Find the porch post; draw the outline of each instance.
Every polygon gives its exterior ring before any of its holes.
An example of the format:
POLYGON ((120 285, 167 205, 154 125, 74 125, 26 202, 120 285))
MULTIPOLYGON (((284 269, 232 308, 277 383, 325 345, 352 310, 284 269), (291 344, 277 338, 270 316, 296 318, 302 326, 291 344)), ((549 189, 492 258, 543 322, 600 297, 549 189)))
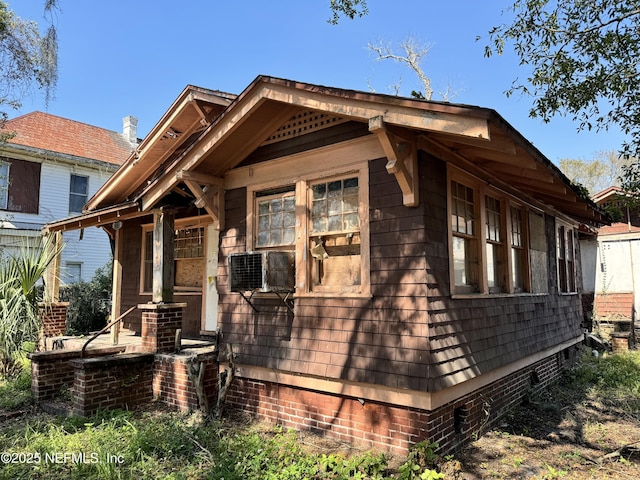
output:
POLYGON ((173 244, 174 232, 174 213, 173 211, 162 208, 154 211, 153 252, 153 270, 152 303, 173 303, 174 275, 174 248, 173 244))
MULTIPOLYGON (((112 270, 112 298, 111 321, 115 320, 120 315, 121 305, 122 266, 122 255, 123 251, 122 238, 122 229, 116 229, 114 236, 114 250, 112 270)), ((120 322, 118 322, 112 325, 110 333, 112 345, 117 345, 119 340, 120 322)))
POLYGON ((45 271, 45 289, 44 296, 45 302, 54 303, 59 302, 60 278, 60 270, 62 250, 62 232, 57 231, 51 234, 54 240, 53 248, 58 252, 45 271))

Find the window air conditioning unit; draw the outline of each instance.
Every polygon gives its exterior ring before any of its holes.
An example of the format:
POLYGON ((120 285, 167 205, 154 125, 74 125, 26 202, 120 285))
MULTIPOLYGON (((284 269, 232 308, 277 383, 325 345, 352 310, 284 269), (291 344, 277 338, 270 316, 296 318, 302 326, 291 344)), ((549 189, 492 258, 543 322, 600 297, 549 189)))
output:
POLYGON ((294 290, 294 270, 290 252, 280 251, 254 251, 229 255, 230 288, 232 292, 244 292, 248 291, 265 293, 272 292, 290 292, 294 290))

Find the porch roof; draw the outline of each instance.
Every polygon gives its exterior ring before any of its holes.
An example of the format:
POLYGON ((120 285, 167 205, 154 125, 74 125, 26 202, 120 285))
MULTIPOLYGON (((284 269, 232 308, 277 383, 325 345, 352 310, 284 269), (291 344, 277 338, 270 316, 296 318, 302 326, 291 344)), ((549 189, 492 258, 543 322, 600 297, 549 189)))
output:
MULTIPOLYGON (((580 222, 596 226, 609 223, 607 216, 596 204, 582 194, 559 169, 495 111, 481 107, 422 100, 333 88, 259 75, 238 97, 192 86, 185 89, 138 149, 86 205, 85 214, 98 221, 94 213, 123 205, 139 205, 140 212, 150 212, 172 191, 199 201, 208 187, 224 188, 224 176, 241 162, 292 117, 306 111, 325 113, 341 119, 368 124, 374 118, 380 119, 385 127, 401 136, 408 133, 415 139, 419 147, 447 161, 472 169, 482 179, 518 193, 535 204, 550 207, 580 222), (197 186, 184 189, 185 178, 197 186)), ((63 229, 64 222, 72 228, 84 228, 75 219, 54 223, 49 229, 63 229)))

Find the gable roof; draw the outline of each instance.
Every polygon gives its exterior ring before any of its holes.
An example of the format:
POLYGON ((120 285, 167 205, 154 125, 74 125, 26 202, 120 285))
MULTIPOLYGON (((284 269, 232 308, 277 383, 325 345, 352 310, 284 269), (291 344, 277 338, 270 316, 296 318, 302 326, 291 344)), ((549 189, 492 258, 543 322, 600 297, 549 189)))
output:
POLYGON ((6 143, 13 145, 105 162, 119 166, 129 157, 135 146, 128 142, 121 133, 112 131, 38 111, 36 111, 5 121, 4 130, 17 134, 6 143))
POLYGON ((537 205, 546 205, 578 221, 598 225, 609 223, 606 215, 590 200, 583 197, 582 192, 574 187, 566 176, 517 131, 493 110, 474 106, 431 101, 328 87, 260 75, 237 97, 188 86, 178 98, 137 151, 86 205, 87 211, 92 212, 130 202, 138 202, 142 211, 150 211, 170 192, 178 187, 185 175, 219 180, 267 141, 284 125, 304 112, 312 112, 362 124, 372 133, 380 125, 400 135, 409 131, 421 149, 471 170, 479 178, 513 192, 537 205), (211 108, 212 103, 220 107, 212 121, 202 112, 195 116, 204 104, 211 108), (186 136, 183 128, 176 128, 182 119, 189 128, 186 136), (194 102, 189 99, 193 95, 201 99, 194 102), (197 120, 200 128, 194 127, 197 120))

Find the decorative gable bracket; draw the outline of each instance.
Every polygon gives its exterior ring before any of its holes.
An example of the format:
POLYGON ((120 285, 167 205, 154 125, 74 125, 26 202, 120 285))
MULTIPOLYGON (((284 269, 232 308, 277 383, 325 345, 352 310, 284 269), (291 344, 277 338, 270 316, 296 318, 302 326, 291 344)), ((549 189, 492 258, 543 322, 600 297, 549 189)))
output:
POLYGON ((386 165, 387 172, 394 175, 400 187, 403 194, 403 205, 412 207, 419 205, 419 193, 418 170, 417 151, 415 147, 415 142, 407 140, 389 131, 386 126, 382 116, 376 116, 369 119, 369 131, 375 134, 380 142, 388 161, 386 165))
POLYGON ((177 180, 184 182, 195 198, 195 206, 199 208, 204 208, 212 218, 218 230, 224 229, 224 196, 223 179, 209 175, 183 170, 179 170, 176 175, 177 180))

